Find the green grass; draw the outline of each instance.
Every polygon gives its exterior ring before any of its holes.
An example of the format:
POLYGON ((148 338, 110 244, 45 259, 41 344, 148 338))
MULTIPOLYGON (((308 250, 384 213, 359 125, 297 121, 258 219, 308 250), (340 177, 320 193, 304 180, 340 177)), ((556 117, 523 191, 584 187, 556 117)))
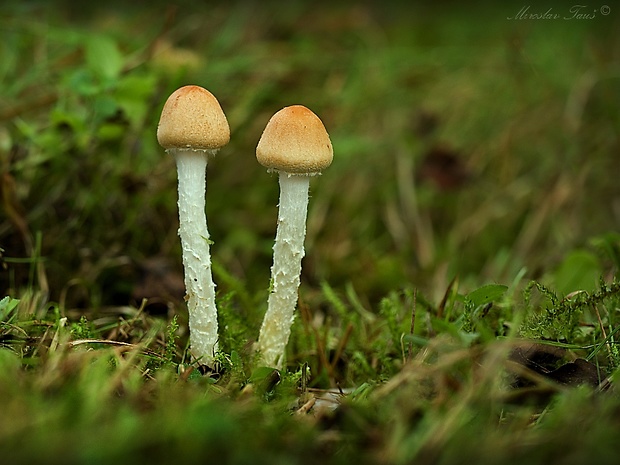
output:
MULTIPOLYGON (((214 460, 230 463, 562 463, 610 462, 618 456, 618 337, 620 301, 620 221, 617 173, 620 148, 618 11, 585 20, 510 20, 524 5, 431 5, 277 2, 197 5, 188 2, 74 7, 71 2, 8 2, 0 14, 0 397, 0 451, 12 463, 196 463, 214 460), (158 145, 154 134, 162 105, 172 90, 189 83, 205 86, 218 97, 231 125, 231 141, 208 166, 207 209, 220 313, 220 374, 208 375, 190 361, 177 215, 175 164, 158 145), (304 103, 322 118, 334 144, 334 164, 312 183, 299 309, 288 348, 286 369, 279 373, 256 365, 252 350, 266 306, 278 191, 277 181, 256 162, 253 151, 267 121, 280 107, 304 103), (336 405, 326 392, 345 392, 336 405)), ((542 9, 567 14, 565 6, 551 2, 542 9)))

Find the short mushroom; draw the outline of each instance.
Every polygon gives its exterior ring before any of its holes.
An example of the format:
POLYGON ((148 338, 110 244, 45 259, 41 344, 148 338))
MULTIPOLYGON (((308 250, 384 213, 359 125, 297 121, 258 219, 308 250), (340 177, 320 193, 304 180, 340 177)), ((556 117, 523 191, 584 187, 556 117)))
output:
POLYGON ((260 331, 257 348, 261 355, 263 363, 270 367, 281 368, 284 360, 285 348, 289 338, 297 302, 304 246, 310 177, 318 174, 332 163, 333 155, 333 148, 328 134, 321 120, 309 109, 300 105, 286 107, 274 114, 268 123, 258 143, 256 150, 257 160, 271 171, 279 171, 280 196, 277 229, 271 273, 272 288, 268 300, 268 308, 260 331))
POLYGON ((227 120, 217 99, 206 89, 192 84, 180 88, 170 95, 163 108, 157 131, 158 143, 176 159, 178 182, 179 235, 181 240, 185 277, 186 297, 189 314, 190 346, 192 355, 206 365, 212 365, 214 356, 217 350, 218 330, 217 313, 215 301, 215 285, 212 278, 210 252, 210 243, 205 211, 206 170, 208 158, 213 155, 223 146, 227 144, 230 138, 230 130, 227 120))

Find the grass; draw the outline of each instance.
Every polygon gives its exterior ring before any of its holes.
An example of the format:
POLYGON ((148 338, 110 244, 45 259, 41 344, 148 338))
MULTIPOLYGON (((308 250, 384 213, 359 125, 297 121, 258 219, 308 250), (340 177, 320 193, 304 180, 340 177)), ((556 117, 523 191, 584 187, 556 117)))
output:
MULTIPOLYGON (((583 20, 510 20, 523 4, 492 5, 316 4, 301 2, 201 6, 165 3, 76 7, 69 2, 8 2, 0 16, 0 79, 1 260, 0 283, 0 442, 4 457, 14 463, 194 462, 214 460, 230 463, 487 463, 610 462, 618 456, 618 330, 620 249, 617 172, 619 146, 618 91, 620 41, 617 11, 583 20), (231 143, 208 165, 207 210, 220 312, 220 373, 207 373, 188 358, 174 163, 156 143, 155 130, 163 102, 174 89, 189 82, 205 86, 218 97, 232 127, 231 143), (255 365, 252 349, 265 310, 276 218, 277 181, 256 163, 253 150, 272 113, 293 103, 305 104, 321 117, 333 140, 334 164, 313 182, 299 308, 287 354, 288 367, 280 372, 255 365)), ((566 7, 550 2, 548 7, 564 15, 566 7)))

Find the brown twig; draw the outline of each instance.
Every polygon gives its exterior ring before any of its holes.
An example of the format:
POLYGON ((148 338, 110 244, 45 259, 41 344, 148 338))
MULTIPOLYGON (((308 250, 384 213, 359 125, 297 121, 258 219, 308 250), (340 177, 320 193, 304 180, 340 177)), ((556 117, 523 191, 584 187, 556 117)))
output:
POLYGON ((119 347, 124 348, 127 350, 131 350, 136 349, 143 352, 144 354, 159 357, 161 356, 155 352, 141 346, 137 344, 128 343, 124 342, 111 340, 93 339, 79 339, 77 340, 67 342, 67 346, 74 347, 79 345, 90 344, 101 344, 119 347))
POLYGON ((330 371, 333 373, 335 369, 336 365, 341 357, 344 350, 347 344, 353 329, 353 324, 349 323, 342 338, 341 338, 337 348, 334 356, 330 364, 330 371))
MULTIPOLYGON (((415 289, 413 295, 413 299, 411 317, 410 336, 414 336, 415 326, 416 307, 417 303, 417 289, 415 289)), ((407 361, 411 360, 413 352, 413 342, 414 341, 410 340, 408 346, 407 361)))

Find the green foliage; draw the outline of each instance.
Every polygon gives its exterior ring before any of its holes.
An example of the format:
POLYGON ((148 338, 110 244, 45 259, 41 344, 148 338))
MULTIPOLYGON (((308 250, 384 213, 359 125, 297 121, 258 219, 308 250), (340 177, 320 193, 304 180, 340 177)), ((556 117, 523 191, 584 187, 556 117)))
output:
POLYGON ((86 317, 87 316, 82 315, 77 323, 72 323, 70 331, 73 338, 78 339, 92 339, 96 336, 92 326, 86 317))
POLYGON ((620 294, 620 282, 614 281, 609 285, 601 280, 598 291, 590 293, 584 291, 579 292, 560 300, 555 292, 532 280, 524 290, 525 309, 530 315, 523 324, 522 333, 525 337, 530 337, 555 340, 573 341, 582 339, 579 334, 580 330, 580 323, 585 311, 591 309, 598 314, 601 326, 603 322, 600 318, 599 305, 606 309, 606 326, 613 328, 619 323, 615 316, 615 310, 620 294), (531 299, 532 289, 537 289, 548 302, 540 308, 534 308, 531 299))
POLYGON ((483 286, 465 295, 463 299, 464 305, 462 328, 464 332, 472 332, 474 328, 473 323, 473 319, 480 313, 484 316, 489 310, 494 302, 496 301, 504 295, 508 288, 508 287, 504 285, 493 284, 483 286))
POLYGON ((611 261, 616 271, 617 276, 620 272, 620 233, 614 232, 610 232, 593 238, 589 241, 595 248, 599 249, 606 258, 611 261))
POLYGON ((177 341, 179 337, 177 333, 179 329, 179 325, 177 319, 177 315, 174 315, 172 319, 168 324, 166 329, 166 333, 164 355, 164 360, 169 364, 173 364, 177 358, 177 341))
POLYGON ((233 351, 241 352, 247 341, 247 336, 250 331, 245 315, 235 305, 236 292, 231 292, 217 299, 218 312, 218 325, 221 329, 219 343, 223 351, 230 353, 233 351))
POLYGON ((11 318, 11 315, 17 307, 20 300, 12 298, 8 296, 6 296, 0 300, 0 320, 3 322, 9 322, 11 318))
POLYGON ((572 292, 582 290, 590 292, 595 288, 601 275, 602 271, 598 258, 592 253, 586 250, 574 250, 567 255, 554 274, 554 282, 556 287, 561 295, 566 295, 572 292))

